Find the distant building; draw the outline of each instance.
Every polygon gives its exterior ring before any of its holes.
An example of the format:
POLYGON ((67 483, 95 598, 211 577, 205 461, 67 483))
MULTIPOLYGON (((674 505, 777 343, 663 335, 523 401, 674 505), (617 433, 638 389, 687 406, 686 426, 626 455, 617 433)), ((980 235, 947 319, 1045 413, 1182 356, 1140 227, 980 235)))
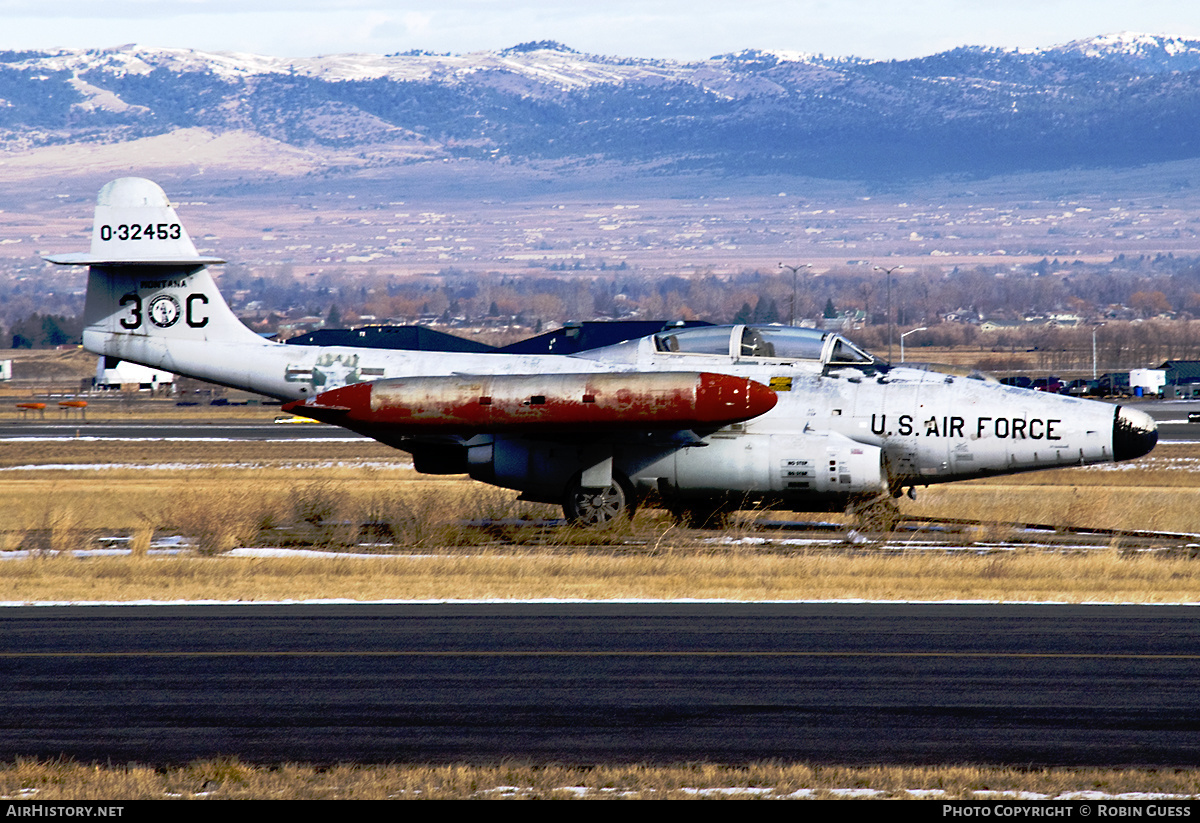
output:
POLYGON ((297 334, 311 331, 322 328, 325 322, 323 318, 311 315, 298 318, 279 325, 278 330, 281 337, 288 337, 297 334))
POLYGON ((1200 384, 1200 360, 1168 360, 1158 367, 1165 372, 1166 385, 1175 387, 1175 391, 1164 390, 1165 394, 1176 397, 1185 396, 1192 396, 1200 384))
POLYGON ((101 356, 98 360, 96 377, 94 385, 97 390, 146 389, 153 391, 173 385, 176 378, 174 374, 133 363, 108 356, 101 356))
POLYGON ((862 328, 866 318, 864 310, 847 310, 834 317, 825 317, 820 320, 822 329, 830 331, 851 331, 862 328))
POLYGON ((1055 327, 1072 328, 1077 327, 1082 324, 1082 318, 1074 314, 1059 313, 1055 314, 1031 316, 1025 318, 1026 322, 1040 324, 1049 327, 1055 327))
POLYGON ((980 332, 989 333, 1001 331, 1017 330, 1025 324, 1018 321, 992 320, 989 319, 982 322, 979 326, 980 332))

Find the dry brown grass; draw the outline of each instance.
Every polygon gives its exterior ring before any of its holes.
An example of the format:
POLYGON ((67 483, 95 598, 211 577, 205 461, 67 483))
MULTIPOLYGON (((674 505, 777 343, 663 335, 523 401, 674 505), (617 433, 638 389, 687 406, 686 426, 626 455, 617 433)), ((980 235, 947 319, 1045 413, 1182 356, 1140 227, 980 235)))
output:
MULTIPOLYGON (((634 521, 601 532, 529 525, 530 519, 558 516, 554 508, 517 502, 515 493, 483 486, 458 477, 421 476, 406 467, 407 456, 373 443, 69 443, 10 444, 3 461, 20 466, 48 460, 67 464, 110 459, 126 467, 85 471, 24 469, 0 472, 5 518, 0 530, 0 550, 33 549, 35 557, 5 563, 0 600, 283 599, 303 598, 400 599, 514 598, 945 599, 1159 602, 1199 601, 1200 588, 1193 560, 1122 553, 1118 536, 1111 550, 1076 556, 1023 549, 999 559, 966 552, 884 552, 837 547, 807 551, 793 543, 715 542, 719 535, 678 528, 662 511, 647 509, 634 521), (250 559, 218 557, 230 548, 247 545, 301 546, 340 550, 413 553, 407 557, 250 559), (56 563, 54 554, 92 545, 98 535, 128 536, 134 556, 56 563), (145 555, 154 534, 189 536, 203 556, 164 558, 145 555), (162 462, 181 462, 194 468, 139 468, 162 462)), ((901 504, 907 513, 989 520, 972 537, 985 543, 1014 537, 1013 523, 1200 532, 1196 489, 1178 478, 1177 462, 1200 459, 1197 447, 1167 447, 1126 471, 1064 470, 925 489, 901 504)), ((753 512, 725 537, 752 536, 753 512)))
POLYGON ((1146 458, 1126 464, 1036 472, 918 489, 916 501, 900 500, 903 512, 917 516, 961 518, 1012 524, 1037 523, 1065 529, 1086 527, 1131 531, 1161 531, 1200 534, 1200 445, 1163 445, 1146 458))
POLYGON ((999 555, 929 553, 885 554, 811 553, 788 555, 678 548, 658 555, 588 551, 493 549, 370 558, 340 556, 276 558, 184 557, 172 558, 105 557, 79 561, 47 556, 6 562, 0 584, 0 600, 10 602, 211 599, 237 601, 342 598, 362 600, 557 599, 665 599, 798 600, 867 599, 1091 602, 1200 602, 1200 567, 1192 560, 1103 551, 1063 555, 1035 552, 999 555))
POLYGON ((703 763, 668 766, 621 764, 582 767, 504 763, 496 765, 399 765, 319 767, 293 764, 262 767, 225 757, 162 770, 138 765, 104 766, 58 761, 21 760, 0 766, 0 796, 41 802, 65 800, 218 799, 695 799, 713 797, 808 797, 826 799, 860 796, 901 799, 924 798, 977 800, 1004 797, 1006 793, 1031 792, 1045 797, 1066 798, 1081 792, 1099 792, 1113 798, 1125 793, 1163 793, 1179 797, 1200 796, 1200 771, 1193 769, 1029 769, 964 766, 924 767, 854 767, 772 763, 731 766, 703 763))
MULTIPOLYGON (((221 509, 220 495, 258 507, 266 519, 313 484, 325 486, 341 512, 360 512, 369 520, 371 511, 408 509, 413 519, 423 509, 449 517, 519 516, 513 494, 454 477, 422 476, 407 468, 407 456, 376 443, 229 443, 67 443, 6 444, 0 463, 2 467, 85 464, 125 466, 91 471, 39 469, 0 472, 0 492, 6 502, 5 528, 37 528, 52 504, 77 512, 97 529, 131 529, 143 522, 143 514, 190 508, 187 499, 203 500, 205 506, 221 509), (171 464, 192 467, 143 469, 141 465, 171 464)), ((1196 474, 1160 461, 1200 459, 1196 447, 1161 447, 1147 465, 1119 471, 1066 469, 919 489, 916 501, 900 500, 903 512, 920 516, 949 516, 1003 522, 1200 533, 1200 489, 1196 474)))
MULTIPOLYGON (((122 476, 143 473, 147 465, 175 464, 181 466, 213 465, 251 467, 293 467, 297 465, 336 464, 351 466, 361 463, 409 463, 409 456, 374 441, 365 440, 348 442, 190 441, 88 441, 86 429, 79 428, 81 438, 62 441, 31 440, 5 443, 0 451, 0 468, 86 465, 128 467, 107 469, 101 477, 122 476)), ((53 474, 53 470, 36 469, 36 475, 53 474)))
POLYGON ((1200 488, 1158 487, 1034 486, 997 485, 982 483, 940 486, 919 492, 917 501, 901 506, 904 512, 915 516, 961 518, 1017 524, 1038 524, 1061 528, 1093 528, 1126 531, 1152 531, 1200 534, 1200 488))

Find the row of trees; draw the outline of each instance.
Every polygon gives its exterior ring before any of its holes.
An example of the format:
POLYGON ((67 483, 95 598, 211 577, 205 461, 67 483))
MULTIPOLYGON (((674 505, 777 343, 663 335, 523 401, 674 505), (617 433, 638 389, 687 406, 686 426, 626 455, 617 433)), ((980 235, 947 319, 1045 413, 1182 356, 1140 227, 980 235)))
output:
MULTIPOLYGON (((319 316, 330 326, 354 325, 364 321, 405 323, 463 319, 458 325, 497 326, 514 323, 532 331, 567 321, 628 317, 765 323, 825 319, 847 314, 855 319, 851 336, 875 350, 886 350, 888 287, 884 276, 869 266, 846 266, 816 275, 752 270, 733 275, 652 276, 635 270, 566 275, 533 272, 517 275, 446 269, 435 274, 399 277, 370 270, 335 270, 304 276, 285 266, 256 268, 230 265, 220 274, 222 289, 236 310, 264 331, 303 315, 319 316)), ((1073 313, 1090 326, 1107 324, 1096 340, 1104 362, 1144 365, 1153 360, 1200 358, 1193 319, 1200 316, 1200 259, 1161 256, 1117 259, 1103 265, 1047 260, 1032 266, 925 267, 895 271, 891 288, 893 341, 900 331, 920 325, 930 329, 907 339, 907 346, 972 346, 981 351, 1030 352, 1024 359, 1034 365, 1052 356, 1079 369, 1091 363, 1091 329, 1061 329, 1030 325, 989 335, 981 332, 976 322, 984 317, 1017 320, 1027 314, 1073 313), (1166 314, 1176 322, 1157 321, 1166 314)), ((0 317, 14 346, 51 346, 78 341, 82 296, 66 281, 54 292, 44 283, 34 290, 28 277, 0 283, 0 317), (29 310, 36 301, 52 298, 54 309, 29 310)))
MULTIPOLYGON (((305 305, 309 314, 324 314, 332 303, 353 314, 407 320, 448 315, 477 319, 489 316, 520 316, 545 322, 637 315, 689 320, 778 322, 827 316, 829 308, 865 316, 870 324, 885 323, 889 292, 884 276, 869 266, 844 266, 818 275, 749 270, 735 275, 652 275, 636 271, 579 275, 531 274, 516 276, 448 270, 429 275, 399 278, 387 275, 330 272, 305 281, 290 277, 276 285, 259 276, 245 282, 253 283, 244 300, 271 305, 305 305)), ((894 271, 890 301, 894 320, 901 325, 930 325, 952 315, 968 320, 996 319, 1017 320, 1032 314, 1072 314, 1090 322, 1109 319, 1148 319, 1164 315, 1200 317, 1200 260, 1174 261, 1148 267, 1114 262, 1106 265, 1062 264, 1043 275, 1036 267, 927 267, 894 271)))
POLYGON ((48 348, 71 344, 81 343, 82 327, 82 317, 76 316, 70 317, 58 315, 41 315, 34 313, 13 326, 10 330, 12 348, 17 349, 48 348))
MULTIPOLYGON (((288 318, 326 314, 336 304, 348 323, 363 315, 406 322, 445 316, 472 319, 519 316, 530 324, 633 315, 728 322, 739 319, 767 322, 823 317, 827 308, 864 315, 869 325, 886 323, 887 282, 871 265, 843 266, 814 276, 803 269, 798 277, 779 270, 749 270, 731 275, 699 272, 686 276, 653 274, 635 269, 569 274, 532 271, 519 276, 455 269, 402 277, 372 269, 338 268, 310 274, 288 266, 229 265, 217 275, 235 311, 263 318, 269 313, 288 318)), ((1090 321, 1149 318, 1165 315, 1200 317, 1200 259, 1161 256, 1119 258, 1104 264, 1044 260, 1031 266, 929 266, 899 269, 892 276, 891 300, 894 322, 908 326, 936 324, 951 313, 966 319, 1018 319, 1031 314, 1071 313, 1090 321)), ((0 270, 0 325, 11 328, 35 315, 71 316, 82 311, 82 272, 0 270)))

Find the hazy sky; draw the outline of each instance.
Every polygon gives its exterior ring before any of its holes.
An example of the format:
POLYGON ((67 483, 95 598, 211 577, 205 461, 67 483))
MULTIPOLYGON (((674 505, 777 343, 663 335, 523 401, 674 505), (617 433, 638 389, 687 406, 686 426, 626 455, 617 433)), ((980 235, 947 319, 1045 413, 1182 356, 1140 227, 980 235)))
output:
POLYGON ((553 39, 584 52, 613 55, 699 59, 752 47, 881 59, 921 56, 961 45, 1048 46, 1101 34, 1130 31, 1200 38, 1200 4, 1194 0, 815 0, 594 0, 588 4, 550 0, 325 0, 0 0, 0 48, 105 47, 125 44, 244 51, 288 57, 349 52, 389 53, 417 48, 458 53, 501 48, 530 40, 553 39))

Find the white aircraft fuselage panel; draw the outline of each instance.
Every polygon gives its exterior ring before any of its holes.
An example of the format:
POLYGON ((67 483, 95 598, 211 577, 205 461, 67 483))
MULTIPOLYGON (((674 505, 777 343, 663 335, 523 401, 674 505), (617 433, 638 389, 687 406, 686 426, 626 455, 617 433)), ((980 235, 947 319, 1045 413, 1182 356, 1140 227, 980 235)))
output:
POLYGON ((223 261, 199 255, 162 189, 148 179, 124 178, 105 185, 98 197, 90 252, 48 256, 56 264, 89 266, 83 345, 92 352, 289 401, 285 408, 360 432, 411 452, 418 471, 456 473, 520 491, 526 499, 562 503, 569 518, 595 524, 622 515, 651 493, 678 510, 750 503, 805 510, 834 508, 927 484, 1039 469, 1130 459, 1149 452, 1158 440, 1154 421, 1135 409, 1004 386, 984 377, 886 365, 839 334, 811 329, 750 325, 668 328, 654 335, 573 356, 435 352, 285 345, 265 340, 235 318, 206 268, 223 261))

